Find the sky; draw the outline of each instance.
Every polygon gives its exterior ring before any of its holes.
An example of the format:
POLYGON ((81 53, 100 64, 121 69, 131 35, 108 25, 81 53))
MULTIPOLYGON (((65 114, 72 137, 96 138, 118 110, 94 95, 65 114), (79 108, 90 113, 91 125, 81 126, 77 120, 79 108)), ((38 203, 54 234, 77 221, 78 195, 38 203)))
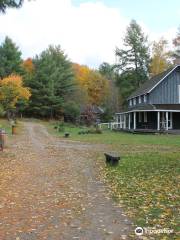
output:
POLYGON ((4 41, 5 36, 9 36, 19 47, 22 52, 23 58, 33 57, 37 54, 39 54, 51 44, 56 45, 60 45, 71 61, 86 65, 93 68, 96 68, 103 62, 115 63, 115 47, 123 47, 123 38, 127 27, 131 19, 135 19, 141 26, 143 30, 149 37, 150 42, 160 39, 162 36, 169 41, 169 47, 171 48, 172 40, 176 34, 177 29, 180 24, 180 1, 178 0, 89 0, 34 0, 30 1, 25 0, 23 7, 17 10, 13 9, 9 9, 5 15, 0 14, 0 42, 4 41))

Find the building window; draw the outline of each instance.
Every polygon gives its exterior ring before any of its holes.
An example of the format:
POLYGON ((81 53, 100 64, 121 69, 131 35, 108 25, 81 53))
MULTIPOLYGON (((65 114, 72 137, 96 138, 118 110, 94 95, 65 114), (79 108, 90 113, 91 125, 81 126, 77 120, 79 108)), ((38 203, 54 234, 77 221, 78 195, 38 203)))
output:
POLYGON ((148 102, 147 101, 147 95, 144 95, 144 103, 148 102))
POLYGON ((139 112, 139 123, 143 122, 142 121, 142 114, 143 113, 139 112))
POLYGON ((144 122, 147 123, 147 112, 144 112, 144 122))
POLYGON ((130 100, 129 103, 130 106, 132 106, 132 100, 130 100))
POLYGON ((139 96, 139 103, 140 105, 142 101, 141 100, 141 96, 139 96))
POLYGON ((180 85, 178 85, 178 90, 179 102, 180 104, 180 85))
POLYGON ((133 101, 133 105, 136 105, 136 98, 134 98, 133 101))

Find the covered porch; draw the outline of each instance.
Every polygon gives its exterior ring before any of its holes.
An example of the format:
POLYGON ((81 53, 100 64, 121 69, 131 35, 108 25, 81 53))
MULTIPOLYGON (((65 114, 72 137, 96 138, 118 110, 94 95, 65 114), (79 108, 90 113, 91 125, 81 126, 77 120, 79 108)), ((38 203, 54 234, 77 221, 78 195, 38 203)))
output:
POLYGON ((116 125, 114 125, 114 128, 121 130, 131 131, 148 132, 153 132, 168 131, 173 133, 177 130, 180 130, 180 110, 136 110, 132 111, 119 113, 116 114, 116 125))

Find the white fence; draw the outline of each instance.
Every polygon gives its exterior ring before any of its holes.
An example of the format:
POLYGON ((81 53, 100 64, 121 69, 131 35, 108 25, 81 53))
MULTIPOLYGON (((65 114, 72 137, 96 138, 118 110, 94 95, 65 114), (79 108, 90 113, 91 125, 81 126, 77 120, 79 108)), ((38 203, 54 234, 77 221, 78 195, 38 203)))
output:
POLYGON ((112 129, 110 130, 115 129, 124 128, 124 122, 119 123, 117 122, 112 122, 108 123, 101 123, 98 125, 100 129, 103 129, 104 127, 108 129, 112 129))

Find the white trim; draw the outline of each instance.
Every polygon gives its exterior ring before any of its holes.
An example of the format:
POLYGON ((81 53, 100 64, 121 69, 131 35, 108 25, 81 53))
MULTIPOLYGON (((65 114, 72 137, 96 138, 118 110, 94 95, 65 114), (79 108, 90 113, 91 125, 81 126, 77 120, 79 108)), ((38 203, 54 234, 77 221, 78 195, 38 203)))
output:
POLYGON ((136 112, 134 112, 134 130, 136 130, 136 112))
POLYGON ((133 104, 135 107, 136 103, 136 98, 133 98, 133 104))
POLYGON ((166 112, 166 130, 168 130, 168 116, 169 118, 168 112, 166 112))
POLYGON ((175 66, 168 74, 167 74, 156 84, 146 93, 149 93, 156 87, 169 75, 177 68, 180 67, 180 65, 175 66))
POLYGON ((148 91, 140 94, 140 95, 139 94, 132 97, 127 98, 127 100, 134 98, 139 96, 145 94, 149 93, 160 84, 163 80, 177 68, 180 67, 180 65, 175 66, 168 74, 167 74, 156 84, 148 91))
POLYGON ((170 114, 170 129, 173 129, 173 115, 171 111, 170 114))
POLYGON ((157 129, 159 132, 160 128, 160 112, 158 110, 157 115, 157 129))
POLYGON ((124 116, 124 129, 126 129, 126 113, 124 116))
POLYGON ((131 128, 131 113, 128 114, 129 118, 128 121, 129 119, 128 125, 129 131, 131 128))
POLYGON ((143 98, 145 104, 146 102, 147 104, 147 94, 144 94, 144 100, 143 98))
POLYGON ((117 113, 115 113, 115 115, 119 115, 127 113, 138 112, 159 112, 157 111, 162 112, 167 112, 165 111, 172 112, 180 112, 180 110, 171 110, 163 109, 165 110, 160 109, 156 109, 154 110, 133 110, 125 112, 117 113))

